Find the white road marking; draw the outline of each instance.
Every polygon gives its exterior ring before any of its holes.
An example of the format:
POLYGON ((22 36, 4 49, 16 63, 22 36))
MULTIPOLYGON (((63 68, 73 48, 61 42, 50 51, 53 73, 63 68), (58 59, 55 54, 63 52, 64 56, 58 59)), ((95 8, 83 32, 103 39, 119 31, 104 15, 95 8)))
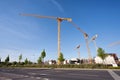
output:
POLYGON ((36 75, 36 73, 27 73, 31 75, 36 75))
POLYGON ((36 77, 36 79, 41 79, 41 77, 36 77))
POLYGON ((11 79, 4 79, 7 80, 13 80, 11 79))
POLYGON ((114 71, 110 70, 108 70, 109 74, 115 79, 113 80, 120 80, 120 76, 115 73, 114 71))
POLYGON ((30 77, 28 75, 24 75, 24 77, 30 77))
POLYGON ((39 74, 44 76, 48 74, 39 74))
POLYGON ((29 77, 32 78, 34 78, 34 76, 29 77))
POLYGON ((0 80, 12 80, 12 79, 4 77, 0 77, 0 80))
POLYGON ((43 80, 50 80, 47 78, 43 78, 43 80))
POLYGON ((77 74, 69 73, 69 75, 75 75, 79 76, 77 75, 88 76, 93 76, 98 77, 98 75, 86 74, 77 74))

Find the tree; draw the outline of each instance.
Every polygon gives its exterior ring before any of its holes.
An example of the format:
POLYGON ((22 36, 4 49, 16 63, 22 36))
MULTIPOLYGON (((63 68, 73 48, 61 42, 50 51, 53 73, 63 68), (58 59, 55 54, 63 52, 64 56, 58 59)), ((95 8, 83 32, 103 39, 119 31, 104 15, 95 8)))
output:
POLYGON ((43 62, 44 62, 44 58, 46 57, 46 53, 44 49, 41 53, 41 57, 43 62))
POLYGON ((63 54, 61 52, 60 55, 58 59, 58 60, 60 63, 60 64, 65 60, 63 54))
POLYGON ((13 65, 17 65, 17 62, 15 61, 11 64, 13 65))
POLYGON ((98 52, 97 56, 99 56, 103 61, 104 64, 104 61, 107 56, 108 55, 104 53, 106 52, 101 48, 98 48, 97 52, 98 52))
POLYGON ((27 58, 26 58, 24 62, 26 63, 24 64, 28 64, 28 62, 29 62, 27 58))
POLYGON ((8 55, 5 60, 5 63, 9 63, 10 57, 9 59, 9 55, 8 55))
POLYGON ((22 58, 22 54, 20 54, 19 57, 19 64, 21 62, 22 58))
POLYGON ((0 64, 1 62, 1 56, 0 58, 0 64))
POLYGON ((40 56, 37 61, 39 65, 40 64, 42 63, 42 59, 41 56, 40 56))

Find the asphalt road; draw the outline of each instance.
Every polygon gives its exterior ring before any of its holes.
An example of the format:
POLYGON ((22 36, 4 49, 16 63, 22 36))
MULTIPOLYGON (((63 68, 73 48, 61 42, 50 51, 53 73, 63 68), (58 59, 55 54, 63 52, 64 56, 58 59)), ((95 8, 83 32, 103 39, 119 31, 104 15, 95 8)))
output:
POLYGON ((70 70, 54 69, 12 69, 8 68, 10 69, 6 68, 7 69, 3 68, 0 68, 0 80, 118 80, 116 79, 120 80, 119 77, 120 77, 120 76, 117 76, 118 78, 114 79, 114 75, 112 74, 113 75, 112 77, 110 73, 112 73, 110 72, 115 73, 119 75, 120 74, 120 70, 115 71, 109 70, 111 71, 105 70, 70 70))

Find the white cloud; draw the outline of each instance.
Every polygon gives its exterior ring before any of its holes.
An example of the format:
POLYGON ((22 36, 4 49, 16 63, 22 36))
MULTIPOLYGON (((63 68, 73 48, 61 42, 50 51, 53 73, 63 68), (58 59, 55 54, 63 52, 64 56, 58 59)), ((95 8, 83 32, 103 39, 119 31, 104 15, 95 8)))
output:
POLYGON ((64 12, 64 10, 62 6, 55 0, 51 0, 52 3, 58 8, 60 12, 64 12))

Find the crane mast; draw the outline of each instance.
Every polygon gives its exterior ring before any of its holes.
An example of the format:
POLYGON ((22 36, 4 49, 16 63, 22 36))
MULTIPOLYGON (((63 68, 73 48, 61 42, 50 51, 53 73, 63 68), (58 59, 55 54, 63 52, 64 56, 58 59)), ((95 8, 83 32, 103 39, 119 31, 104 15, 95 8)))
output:
MULTIPOLYGON (((60 44, 60 26, 62 25, 60 25, 63 20, 65 20, 71 22, 73 20, 70 18, 63 18, 50 16, 43 16, 32 14, 21 14, 19 15, 26 16, 31 16, 39 18, 46 18, 53 19, 57 19, 58 25, 58 59, 60 56, 61 49, 60 44)), ((59 66, 60 62, 59 59, 57 63, 59 66)))
POLYGON ((84 36, 85 40, 88 53, 89 61, 89 63, 92 63, 92 59, 90 50, 88 40, 88 34, 86 33, 84 33, 84 36))
MULTIPOLYGON (((60 24, 62 20, 63 19, 57 18, 58 24, 58 57, 59 59, 61 50, 60 43, 60 32, 61 28, 60 30, 60 24)), ((58 59, 58 64, 60 64, 60 61, 58 59)))
POLYGON ((98 36, 97 34, 93 36, 89 42, 89 43, 92 42, 93 42, 96 50, 96 54, 97 54, 97 50, 98 48, 96 44, 96 41, 95 41, 98 36))
POLYGON ((73 22, 71 22, 72 25, 80 31, 83 35, 86 43, 86 47, 88 52, 88 55, 89 63, 92 63, 92 59, 90 50, 88 42, 88 34, 81 29, 73 22))
POLYGON ((78 57, 80 61, 80 53, 79 48, 80 50, 80 46, 79 44, 76 48, 78 51, 78 57))
MULTIPOLYGON (((19 15, 26 16, 30 16, 38 18, 43 18, 56 19, 58 24, 58 58, 60 57, 61 48, 60 45, 60 41, 61 43, 60 38, 60 34, 61 30, 60 29, 61 23, 64 19, 65 20, 69 22, 82 33, 85 39, 86 43, 87 50, 88 52, 89 60, 91 63, 91 58, 92 60, 90 50, 88 43, 88 34, 86 33, 81 29, 74 23, 73 23, 71 18, 63 18, 59 17, 47 16, 42 16, 34 14, 21 14, 19 15)), ((58 66, 60 63, 60 61, 58 60, 58 66)))
POLYGON ((118 42, 114 42, 108 45, 110 47, 111 47, 115 46, 120 45, 120 41, 116 41, 118 42))

